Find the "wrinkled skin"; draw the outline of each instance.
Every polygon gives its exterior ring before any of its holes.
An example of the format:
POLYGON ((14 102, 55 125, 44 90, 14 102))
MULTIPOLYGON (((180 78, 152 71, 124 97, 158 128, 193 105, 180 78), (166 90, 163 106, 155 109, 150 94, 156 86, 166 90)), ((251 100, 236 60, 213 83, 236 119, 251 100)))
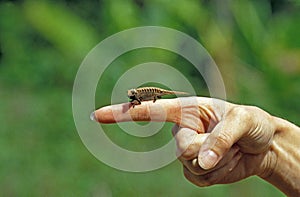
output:
POLYGON ((232 183, 253 175, 257 175, 266 180, 278 188, 286 194, 292 196, 300 196, 300 177, 297 175, 300 170, 300 156, 299 152, 300 144, 300 131, 299 127, 279 118, 272 116, 259 108, 259 107, 238 105, 215 99, 200 97, 187 97, 183 98, 158 100, 156 103, 150 102, 146 102, 134 108, 130 108, 130 103, 109 106, 101 108, 95 111, 94 115, 94 119, 102 123, 112 123, 126 121, 166 121, 176 123, 172 130, 177 143, 177 153, 178 159, 182 162, 185 176, 189 181, 201 187, 210 185, 232 183))

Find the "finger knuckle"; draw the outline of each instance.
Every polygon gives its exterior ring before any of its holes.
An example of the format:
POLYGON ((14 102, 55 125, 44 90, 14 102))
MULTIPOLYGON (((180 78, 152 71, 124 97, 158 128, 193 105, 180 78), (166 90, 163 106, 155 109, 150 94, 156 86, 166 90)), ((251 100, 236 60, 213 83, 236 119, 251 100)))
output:
POLYGON ((212 185, 210 183, 204 180, 202 176, 192 175, 191 177, 190 171, 189 173, 186 169, 184 172, 184 177, 191 182, 196 185, 200 187, 204 187, 212 185))
POLYGON ((220 178, 221 177, 217 176, 218 175, 214 172, 209 173, 202 176, 203 177, 203 181, 206 185, 207 186, 215 185, 216 184, 221 183, 219 182, 220 178))
POLYGON ((242 120, 246 122, 247 122, 251 121, 253 117, 253 113, 254 107, 250 106, 244 107, 246 106, 238 106, 234 107, 228 112, 232 115, 236 117, 238 117, 242 120))
POLYGON ((190 180, 190 174, 187 169, 184 169, 183 174, 184 172, 184 177, 189 180, 190 180))
POLYGON ((216 146, 222 148, 224 150, 229 150, 229 149, 232 145, 232 136, 230 132, 220 132, 216 139, 216 146))
POLYGON ((177 147, 177 152, 183 159, 188 160, 195 156, 196 153, 197 155, 197 148, 196 144, 194 144, 195 137, 197 137, 194 135, 186 136, 180 136, 183 134, 178 133, 176 137, 177 147))
POLYGON ((191 166, 190 169, 193 174, 201 176, 209 172, 207 172, 207 171, 202 169, 200 166, 196 166, 195 168, 195 166, 191 166))
POLYGON ((209 173, 202 176, 203 178, 203 182, 207 185, 205 186, 210 186, 214 184, 212 180, 212 175, 209 173))
POLYGON ((198 184, 204 187, 213 185, 215 184, 213 180, 213 178, 209 172, 208 174, 207 174, 200 176, 199 175, 199 179, 198 184))
POLYGON ((188 160, 192 159, 195 155, 195 149, 193 145, 191 144, 187 145, 185 145, 179 148, 180 154, 181 152, 181 157, 186 160, 188 160))
POLYGON ((188 180, 195 184, 196 185, 200 187, 204 187, 209 186, 216 184, 216 179, 213 174, 214 173, 210 173, 203 175, 197 175, 185 168, 184 171, 184 177, 188 180))

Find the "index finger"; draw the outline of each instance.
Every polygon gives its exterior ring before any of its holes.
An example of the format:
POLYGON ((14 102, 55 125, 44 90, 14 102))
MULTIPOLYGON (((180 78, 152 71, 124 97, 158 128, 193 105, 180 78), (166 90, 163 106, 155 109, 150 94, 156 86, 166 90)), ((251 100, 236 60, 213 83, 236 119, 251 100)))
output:
POLYGON ((158 122, 167 121, 171 121, 171 119, 174 119, 173 115, 177 114, 179 111, 177 107, 178 106, 176 102, 172 102, 166 99, 164 100, 159 100, 154 103, 151 101, 146 101, 139 105, 135 105, 134 108, 131 103, 125 103, 107 106, 103 107, 99 109, 94 112, 94 116, 95 120, 101 123, 113 123, 117 122, 136 121, 160 121, 158 122))
POLYGON ((103 123, 111 123, 131 121, 147 121, 168 122, 172 122, 177 124, 182 127, 186 127, 195 130, 200 133, 204 133, 206 125, 212 120, 210 119, 215 119, 213 110, 208 103, 202 103, 203 105, 199 105, 197 97, 181 97, 183 98, 168 99, 164 99, 158 100, 154 103, 151 101, 142 102, 140 105, 136 105, 133 109, 131 103, 126 103, 107 106, 101 108, 92 113, 91 117, 96 121, 103 123))

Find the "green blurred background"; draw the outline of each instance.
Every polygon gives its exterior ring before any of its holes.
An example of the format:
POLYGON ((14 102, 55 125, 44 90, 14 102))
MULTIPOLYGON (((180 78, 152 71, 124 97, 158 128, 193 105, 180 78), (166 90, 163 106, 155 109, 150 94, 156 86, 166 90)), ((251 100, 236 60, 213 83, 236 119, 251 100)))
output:
MULTIPOLYGON (((242 196, 283 196, 283 194, 255 176, 237 183, 228 185, 221 185, 205 188, 198 188, 184 179, 181 164, 177 161, 157 171, 142 173, 130 173, 116 170, 100 162, 90 154, 81 141, 74 124, 72 114, 72 90, 74 78, 82 60, 93 47, 108 36, 131 27, 153 25, 169 27, 185 32, 203 44, 218 65, 226 85, 227 99, 236 103, 256 105, 275 115, 289 120, 299 125, 300 101, 300 2, 296 0, 216 1, 198 0, 181 1, 173 0, 155 0, 151 1, 141 0, 96 0, 90 1, 68 0, 63 1, 51 0, 47 1, 0 1, 0 160, 0 196, 242 196)), ((109 67, 100 81, 103 85, 97 91, 95 102, 97 107, 110 104, 111 91, 117 79, 127 70, 137 64, 149 61, 158 61, 172 65, 181 71, 193 84, 198 95, 210 96, 207 88, 200 75, 195 73, 193 67, 176 55, 162 50, 142 49, 122 55, 109 67)), ((162 145, 171 138, 171 124, 166 124, 161 132, 152 138, 146 139, 133 139, 115 125, 104 125, 111 139, 132 149, 143 150, 162 145)))

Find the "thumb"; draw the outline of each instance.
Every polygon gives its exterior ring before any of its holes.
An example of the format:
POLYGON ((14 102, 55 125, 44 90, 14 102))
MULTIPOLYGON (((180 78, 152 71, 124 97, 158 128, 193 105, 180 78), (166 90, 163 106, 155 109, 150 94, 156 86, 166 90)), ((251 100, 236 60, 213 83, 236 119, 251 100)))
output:
POLYGON ((235 143, 249 130, 249 126, 251 121, 247 121, 245 116, 240 116, 240 109, 236 110, 235 109, 230 111, 215 127, 205 141, 201 147, 198 156, 198 162, 200 166, 204 169, 210 169, 216 166, 217 164, 225 155, 230 149, 234 143, 235 143))

